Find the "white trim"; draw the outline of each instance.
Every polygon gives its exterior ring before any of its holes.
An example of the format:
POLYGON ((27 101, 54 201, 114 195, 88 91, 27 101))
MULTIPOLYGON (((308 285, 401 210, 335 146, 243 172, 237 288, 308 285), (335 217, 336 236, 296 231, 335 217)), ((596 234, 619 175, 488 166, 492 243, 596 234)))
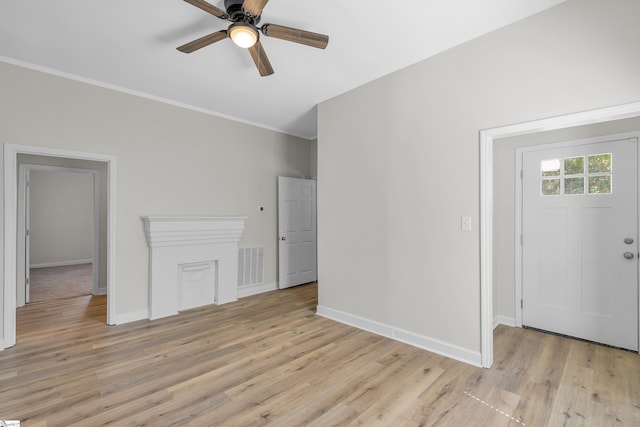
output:
POLYGON ((493 296, 493 169, 493 144, 496 139, 584 125, 604 122, 640 116, 640 102, 628 104, 544 119, 518 124, 494 128, 480 131, 480 179, 481 187, 480 192, 481 198, 480 239, 481 237, 480 258, 481 273, 480 277, 481 293, 481 350, 482 366, 488 368, 493 364, 493 336, 492 332, 493 316, 492 300, 493 296))
POLYGON ((118 325, 143 320, 149 320, 149 315, 148 310, 140 310, 138 311, 120 314, 117 315, 113 324, 118 325))
POLYGON ((494 316, 493 329, 500 325, 503 325, 511 327, 516 327, 516 319, 511 317, 499 315, 494 316))
POLYGON ((522 206, 523 202, 522 197, 522 174, 523 167, 522 154, 519 148, 516 149, 515 170, 516 177, 515 186, 515 206, 514 212, 515 216, 514 220, 515 230, 515 244, 514 258, 515 262, 514 269, 514 284, 515 288, 514 293, 515 297, 514 301, 515 327, 522 327, 522 313, 521 300, 523 299, 522 292, 522 243, 521 239, 522 231, 522 206))
POLYGON ((318 305, 317 308, 317 315, 342 323, 416 347, 453 359, 476 366, 480 366, 481 361, 480 354, 458 346, 389 325, 337 310, 318 305))
POLYGON ((181 310, 198 307, 208 303, 223 304, 236 301, 238 292, 238 244, 245 227, 246 216, 203 217, 187 216, 143 216, 144 228, 149 250, 149 289, 148 293, 149 317, 153 320, 177 314, 181 310), (200 285, 194 286, 182 286, 182 273, 176 274, 188 264, 197 263, 207 266, 200 270, 210 271, 196 280, 200 285))
POLYGON ((276 290, 278 289, 278 282, 263 284, 243 286, 238 286, 238 298, 242 298, 276 290))
POLYGON ((154 248, 170 246, 218 244, 223 243, 237 243, 241 238, 245 225, 246 216, 225 216, 207 217, 185 216, 143 216, 146 237, 149 248, 154 248))
POLYGON ((39 268, 56 267, 69 266, 87 264, 93 264, 93 259, 85 259, 81 260, 75 260, 56 262, 52 262, 36 264, 31 264, 30 267, 31 269, 39 268))
POLYGON ((493 363, 493 277, 493 161, 493 139, 481 130, 480 135, 480 160, 481 164, 480 189, 480 281, 481 288, 480 293, 481 316, 480 320, 481 332, 481 367, 490 368, 493 363))
POLYGON ((29 154, 104 162, 107 164, 108 186, 107 251, 107 324, 114 324, 116 317, 116 249, 117 245, 116 236, 116 157, 109 155, 80 152, 41 147, 4 143, 4 277, 4 281, 3 348, 15 345, 16 339, 16 253, 17 231, 17 154, 29 154))
POLYGON ((294 133, 290 131, 243 119, 204 108, 180 102, 166 98, 96 80, 70 73, 65 72, 4 56, 0 55, 0 61, 9 64, 64 78, 95 86, 138 97, 165 104, 197 112, 256 127, 309 140, 317 139, 317 135, 312 137, 294 133))
POLYGON ((389 325, 348 313, 342 311, 329 308, 324 306, 318 305, 316 314, 320 316, 364 330, 372 333, 390 338, 393 334, 393 327, 389 325))

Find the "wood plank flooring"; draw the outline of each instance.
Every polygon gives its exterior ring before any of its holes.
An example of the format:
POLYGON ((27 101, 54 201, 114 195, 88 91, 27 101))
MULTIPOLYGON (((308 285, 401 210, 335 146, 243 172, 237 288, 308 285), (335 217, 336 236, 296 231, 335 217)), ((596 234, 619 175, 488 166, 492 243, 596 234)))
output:
POLYGON ((0 352, 0 419, 21 419, 23 426, 256 426, 263 425, 286 426, 628 426, 640 426, 640 357, 636 354, 529 330, 501 327, 495 330, 495 361, 493 369, 480 369, 316 316, 317 285, 312 284, 250 297, 231 304, 193 309, 170 318, 113 326, 105 326, 105 297, 82 297, 30 305, 18 311, 18 346, 0 352))

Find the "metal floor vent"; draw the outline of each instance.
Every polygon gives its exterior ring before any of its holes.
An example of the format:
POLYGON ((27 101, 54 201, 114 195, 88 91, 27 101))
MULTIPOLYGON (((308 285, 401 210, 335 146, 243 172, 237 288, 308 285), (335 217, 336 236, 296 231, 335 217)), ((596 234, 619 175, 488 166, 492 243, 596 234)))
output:
POLYGON ((264 247, 251 247, 249 248, 239 248, 238 261, 238 286, 247 286, 264 284, 264 247))

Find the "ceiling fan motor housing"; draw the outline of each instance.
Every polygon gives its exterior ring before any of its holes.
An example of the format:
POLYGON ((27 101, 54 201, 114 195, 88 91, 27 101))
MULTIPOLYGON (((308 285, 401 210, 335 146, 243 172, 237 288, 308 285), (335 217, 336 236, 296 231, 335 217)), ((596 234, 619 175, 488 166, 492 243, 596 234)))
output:
POLYGON ((260 17, 252 17, 246 14, 242 9, 243 4, 245 0, 225 0, 224 2, 227 14, 232 22, 243 22, 255 25, 260 21, 260 17))

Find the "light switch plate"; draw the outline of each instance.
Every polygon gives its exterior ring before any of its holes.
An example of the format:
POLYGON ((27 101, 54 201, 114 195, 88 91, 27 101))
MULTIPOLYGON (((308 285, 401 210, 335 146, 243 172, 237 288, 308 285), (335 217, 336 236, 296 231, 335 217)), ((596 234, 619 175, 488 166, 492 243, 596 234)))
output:
POLYGON ((468 217, 464 216, 462 217, 461 218, 461 230, 464 231, 470 231, 472 230, 471 221, 471 217, 468 217))

